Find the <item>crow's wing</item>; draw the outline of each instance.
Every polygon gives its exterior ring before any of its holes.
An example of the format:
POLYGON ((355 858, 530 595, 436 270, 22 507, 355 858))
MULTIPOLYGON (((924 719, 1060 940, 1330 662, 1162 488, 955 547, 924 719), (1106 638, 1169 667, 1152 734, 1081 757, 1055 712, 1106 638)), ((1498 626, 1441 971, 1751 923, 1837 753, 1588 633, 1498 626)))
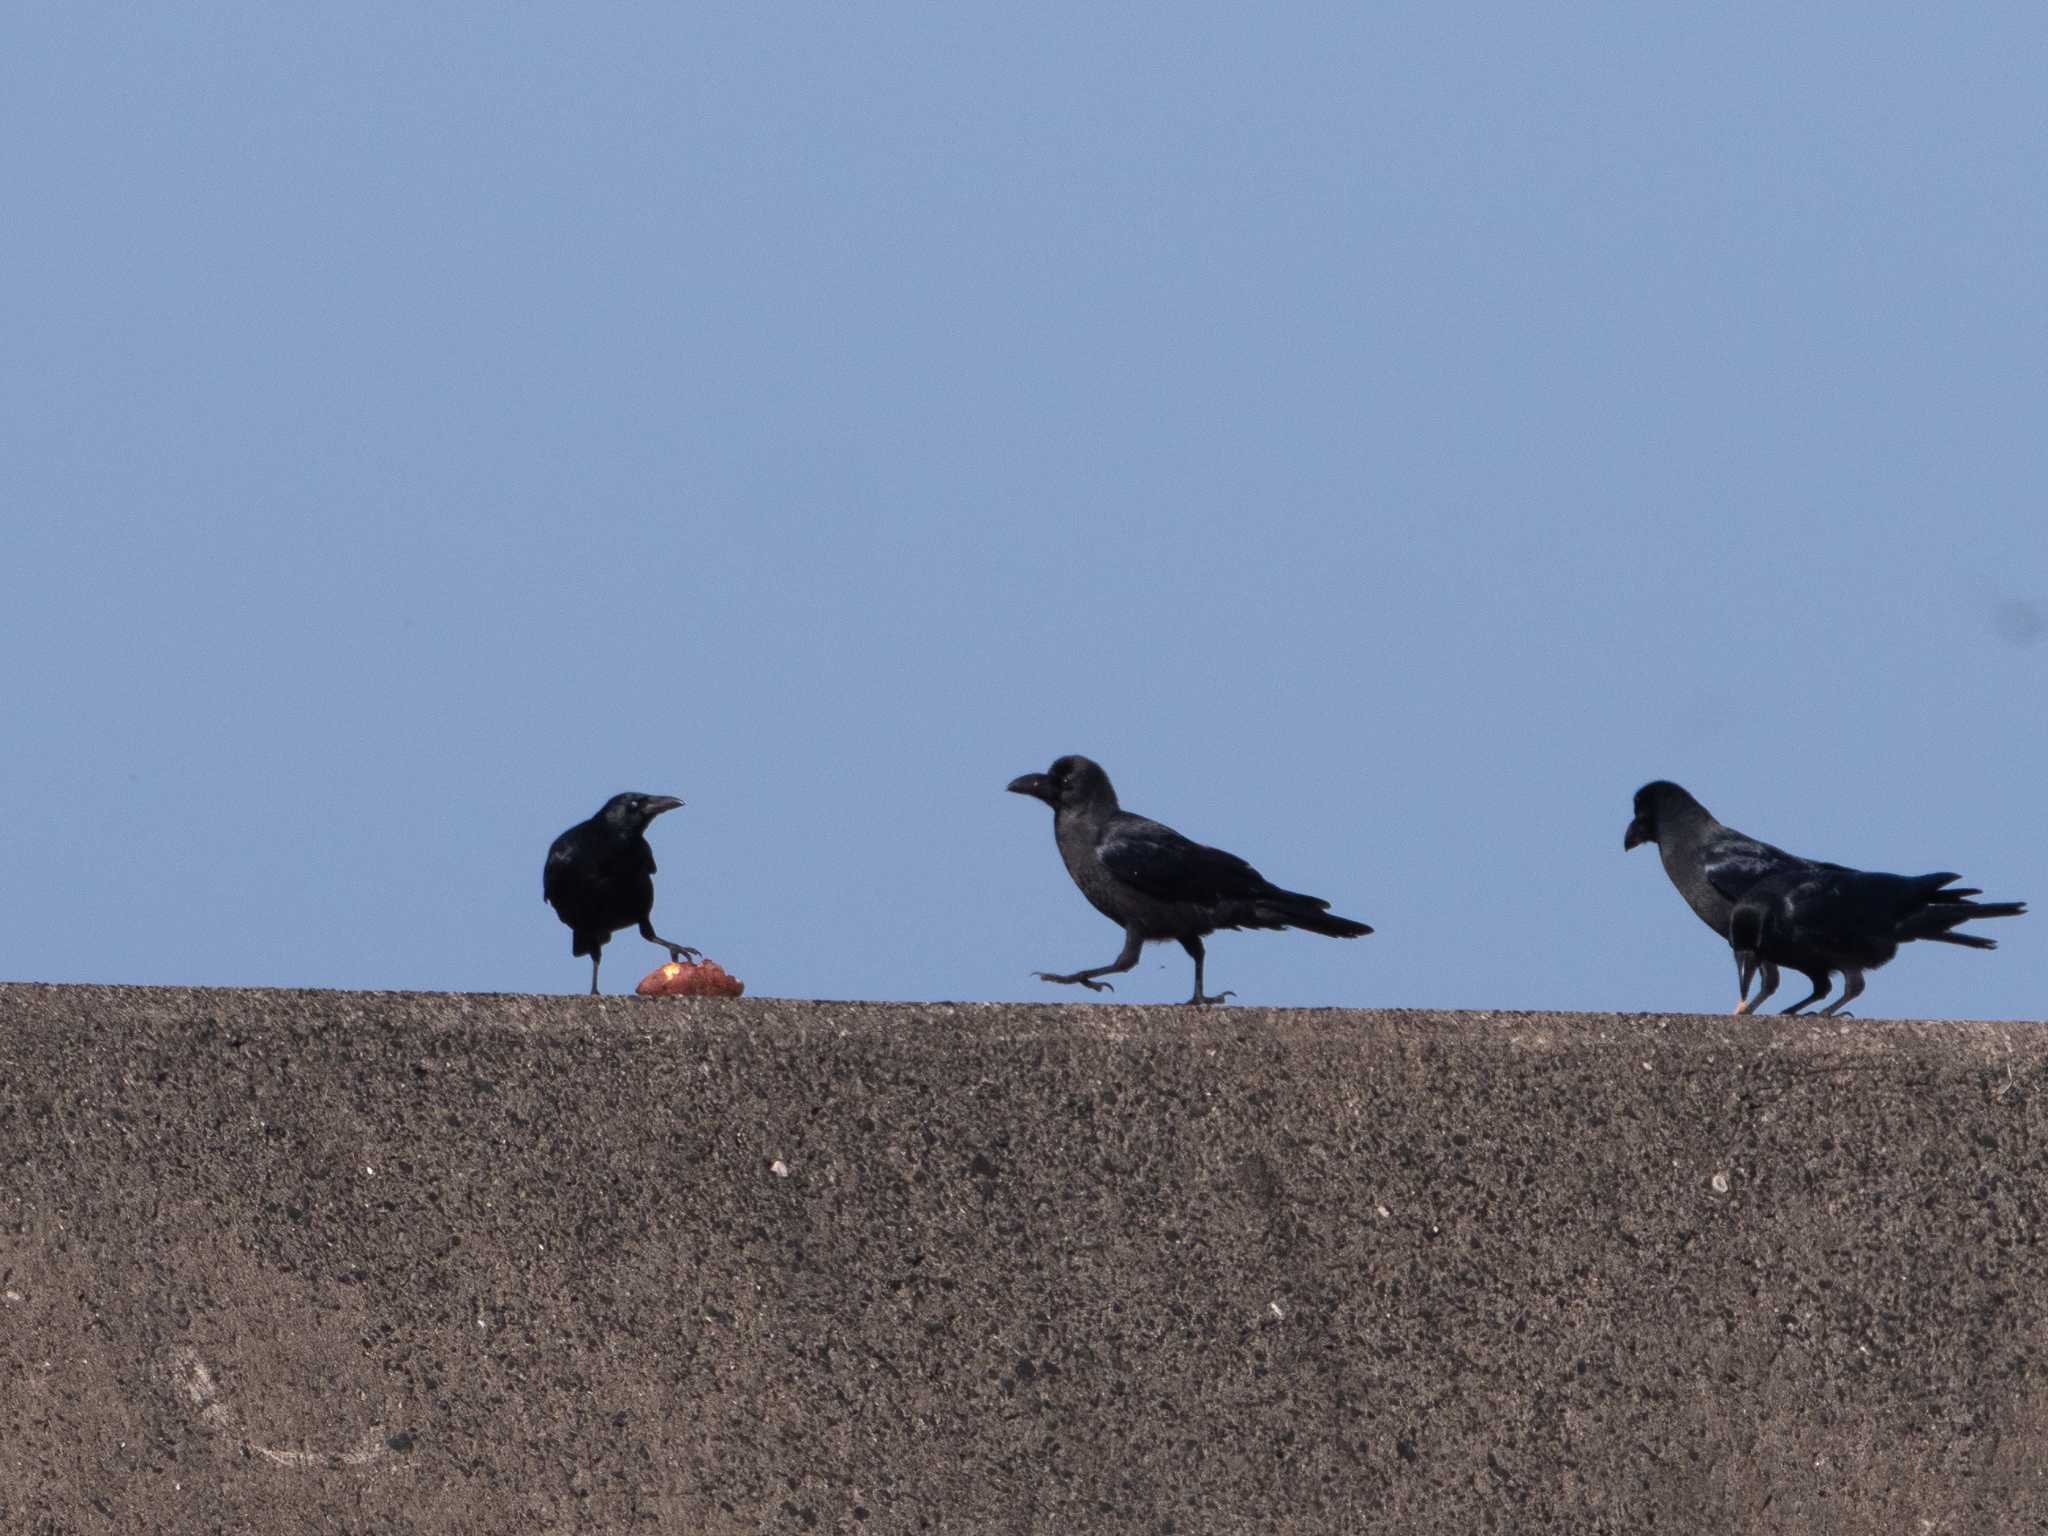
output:
POLYGON ((1701 873, 1711 887, 1727 901, 1737 902, 1762 880, 1794 872, 1836 869, 1840 866, 1820 864, 1790 854, 1772 845, 1731 832, 1708 843, 1701 851, 1701 873))
POLYGON ((603 899, 603 893, 636 875, 650 877, 657 871, 651 848, 642 837, 623 842, 616 838, 592 834, 582 825, 560 835, 550 847, 543 873, 543 898, 560 911, 564 900, 574 903, 580 900, 603 899))
POLYGON ((1252 899, 1272 892, 1269 884, 1247 861, 1220 849, 1196 843, 1170 828, 1141 816, 1123 815, 1112 824, 1098 846, 1099 856, 1110 875, 1148 896, 1161 901, 1207 903, 1231 899, 1252 899))
POLYGON ((1826 921, 1833 923, 1837 932, 1866 932, 1891 936, 1899 925, 1932 905, 1956 899, 1942 889, 1961 877, 1951 871, 1913 876, 1845 869, 1826 876, 1828 897, 1826 921))
POLYGON ((549 849, 543 873, 543 898, 547 903, 558 906, 576 884, 578 857, 577 841, 571 831, 557 838, 549 849))
POLYGON ((1958 877, 1950 874, 1911 877, 1832 866, 1816 870, 1810 877, 1789 879, 1781 901, 1785 923, 1792 940, 1837 961, 1882 965, 1896 949, 1899 923, 1926 907, 1941 885, 1958 877))
POLYGON ((1857 941, 1869 926, 1865 891, 1843 873, 1816 873, 1807 878, 1788 881, 1781 900, 1781 912, 1787 936, 1799 944, 1833 950, 1857 941))

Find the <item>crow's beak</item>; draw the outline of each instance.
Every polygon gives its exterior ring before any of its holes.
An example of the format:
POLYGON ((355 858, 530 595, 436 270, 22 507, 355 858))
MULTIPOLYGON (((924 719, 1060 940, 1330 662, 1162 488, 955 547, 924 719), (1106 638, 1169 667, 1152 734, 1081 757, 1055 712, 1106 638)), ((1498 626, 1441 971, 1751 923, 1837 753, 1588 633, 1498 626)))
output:
POLYGON ((1030 796, 1051 804, 1053 800, 1051 781, 1045 774, 1033 773, 1014 778, 1006 787, 1008 792, 1030 796))
POLYGON ((1736 951, 1739 984, 1738 997, 1746 1000, 1752 983, 1758 970, 1758 954, 1752 950, 1736 951))
POLYGON ((646 812, 649 819, 685 805, 681 799, 670 796, 651 796, 646 802, 646 812))
POLYGON ((1643 843, 1653 840, 1639 818, 1631 820, 1626 830, 1624 842, 1624 851, 1628 851, 1643 843))

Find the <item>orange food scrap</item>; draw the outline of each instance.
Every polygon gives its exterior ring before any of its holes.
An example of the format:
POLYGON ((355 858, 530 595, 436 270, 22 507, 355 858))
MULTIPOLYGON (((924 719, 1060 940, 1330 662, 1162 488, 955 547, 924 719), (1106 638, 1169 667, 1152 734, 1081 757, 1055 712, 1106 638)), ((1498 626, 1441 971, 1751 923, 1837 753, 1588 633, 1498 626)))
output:
POLYGON ((740 997, 745 985, 708 958, 700 963, 668 962, 639 981, 635 991, 642 996, 740 997))

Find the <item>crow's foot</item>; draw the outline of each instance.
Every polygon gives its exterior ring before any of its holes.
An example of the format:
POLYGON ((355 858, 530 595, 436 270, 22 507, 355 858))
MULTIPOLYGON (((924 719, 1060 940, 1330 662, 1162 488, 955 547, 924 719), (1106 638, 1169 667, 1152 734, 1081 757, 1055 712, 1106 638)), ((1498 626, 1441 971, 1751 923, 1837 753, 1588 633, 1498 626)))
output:
POLYGON ((1113 986, 1106 982, 1099 981, 1082 974, 1060 975, 1041 971, 1032 973, 1036 978, 1059 984, 1079 984, 1093 991, 1113 991, 1113 986))
POLYGON ((1197 992, 1188 1000, 1186 1006, 1199 1006, 1220 1005, 1227 999, 1235 995, 1233 990, 1226 990, 1214 995, 1207 995, 1197 992))

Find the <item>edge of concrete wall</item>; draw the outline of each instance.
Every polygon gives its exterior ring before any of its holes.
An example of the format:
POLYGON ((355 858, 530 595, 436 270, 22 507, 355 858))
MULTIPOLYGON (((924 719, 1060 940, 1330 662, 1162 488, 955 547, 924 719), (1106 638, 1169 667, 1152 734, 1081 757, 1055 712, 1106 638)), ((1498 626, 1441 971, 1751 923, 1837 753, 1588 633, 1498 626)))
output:
POLYGON ((2048 1296, 2038 1232, 2048 1172, 2048 1036, 2038 1024, 1588 1015, 604 999, 15 985, 0 986, 0 1382, 0 1529, 71 1530, 1285 1531, 2020 1531, 2048 1522, 2048 1296))

